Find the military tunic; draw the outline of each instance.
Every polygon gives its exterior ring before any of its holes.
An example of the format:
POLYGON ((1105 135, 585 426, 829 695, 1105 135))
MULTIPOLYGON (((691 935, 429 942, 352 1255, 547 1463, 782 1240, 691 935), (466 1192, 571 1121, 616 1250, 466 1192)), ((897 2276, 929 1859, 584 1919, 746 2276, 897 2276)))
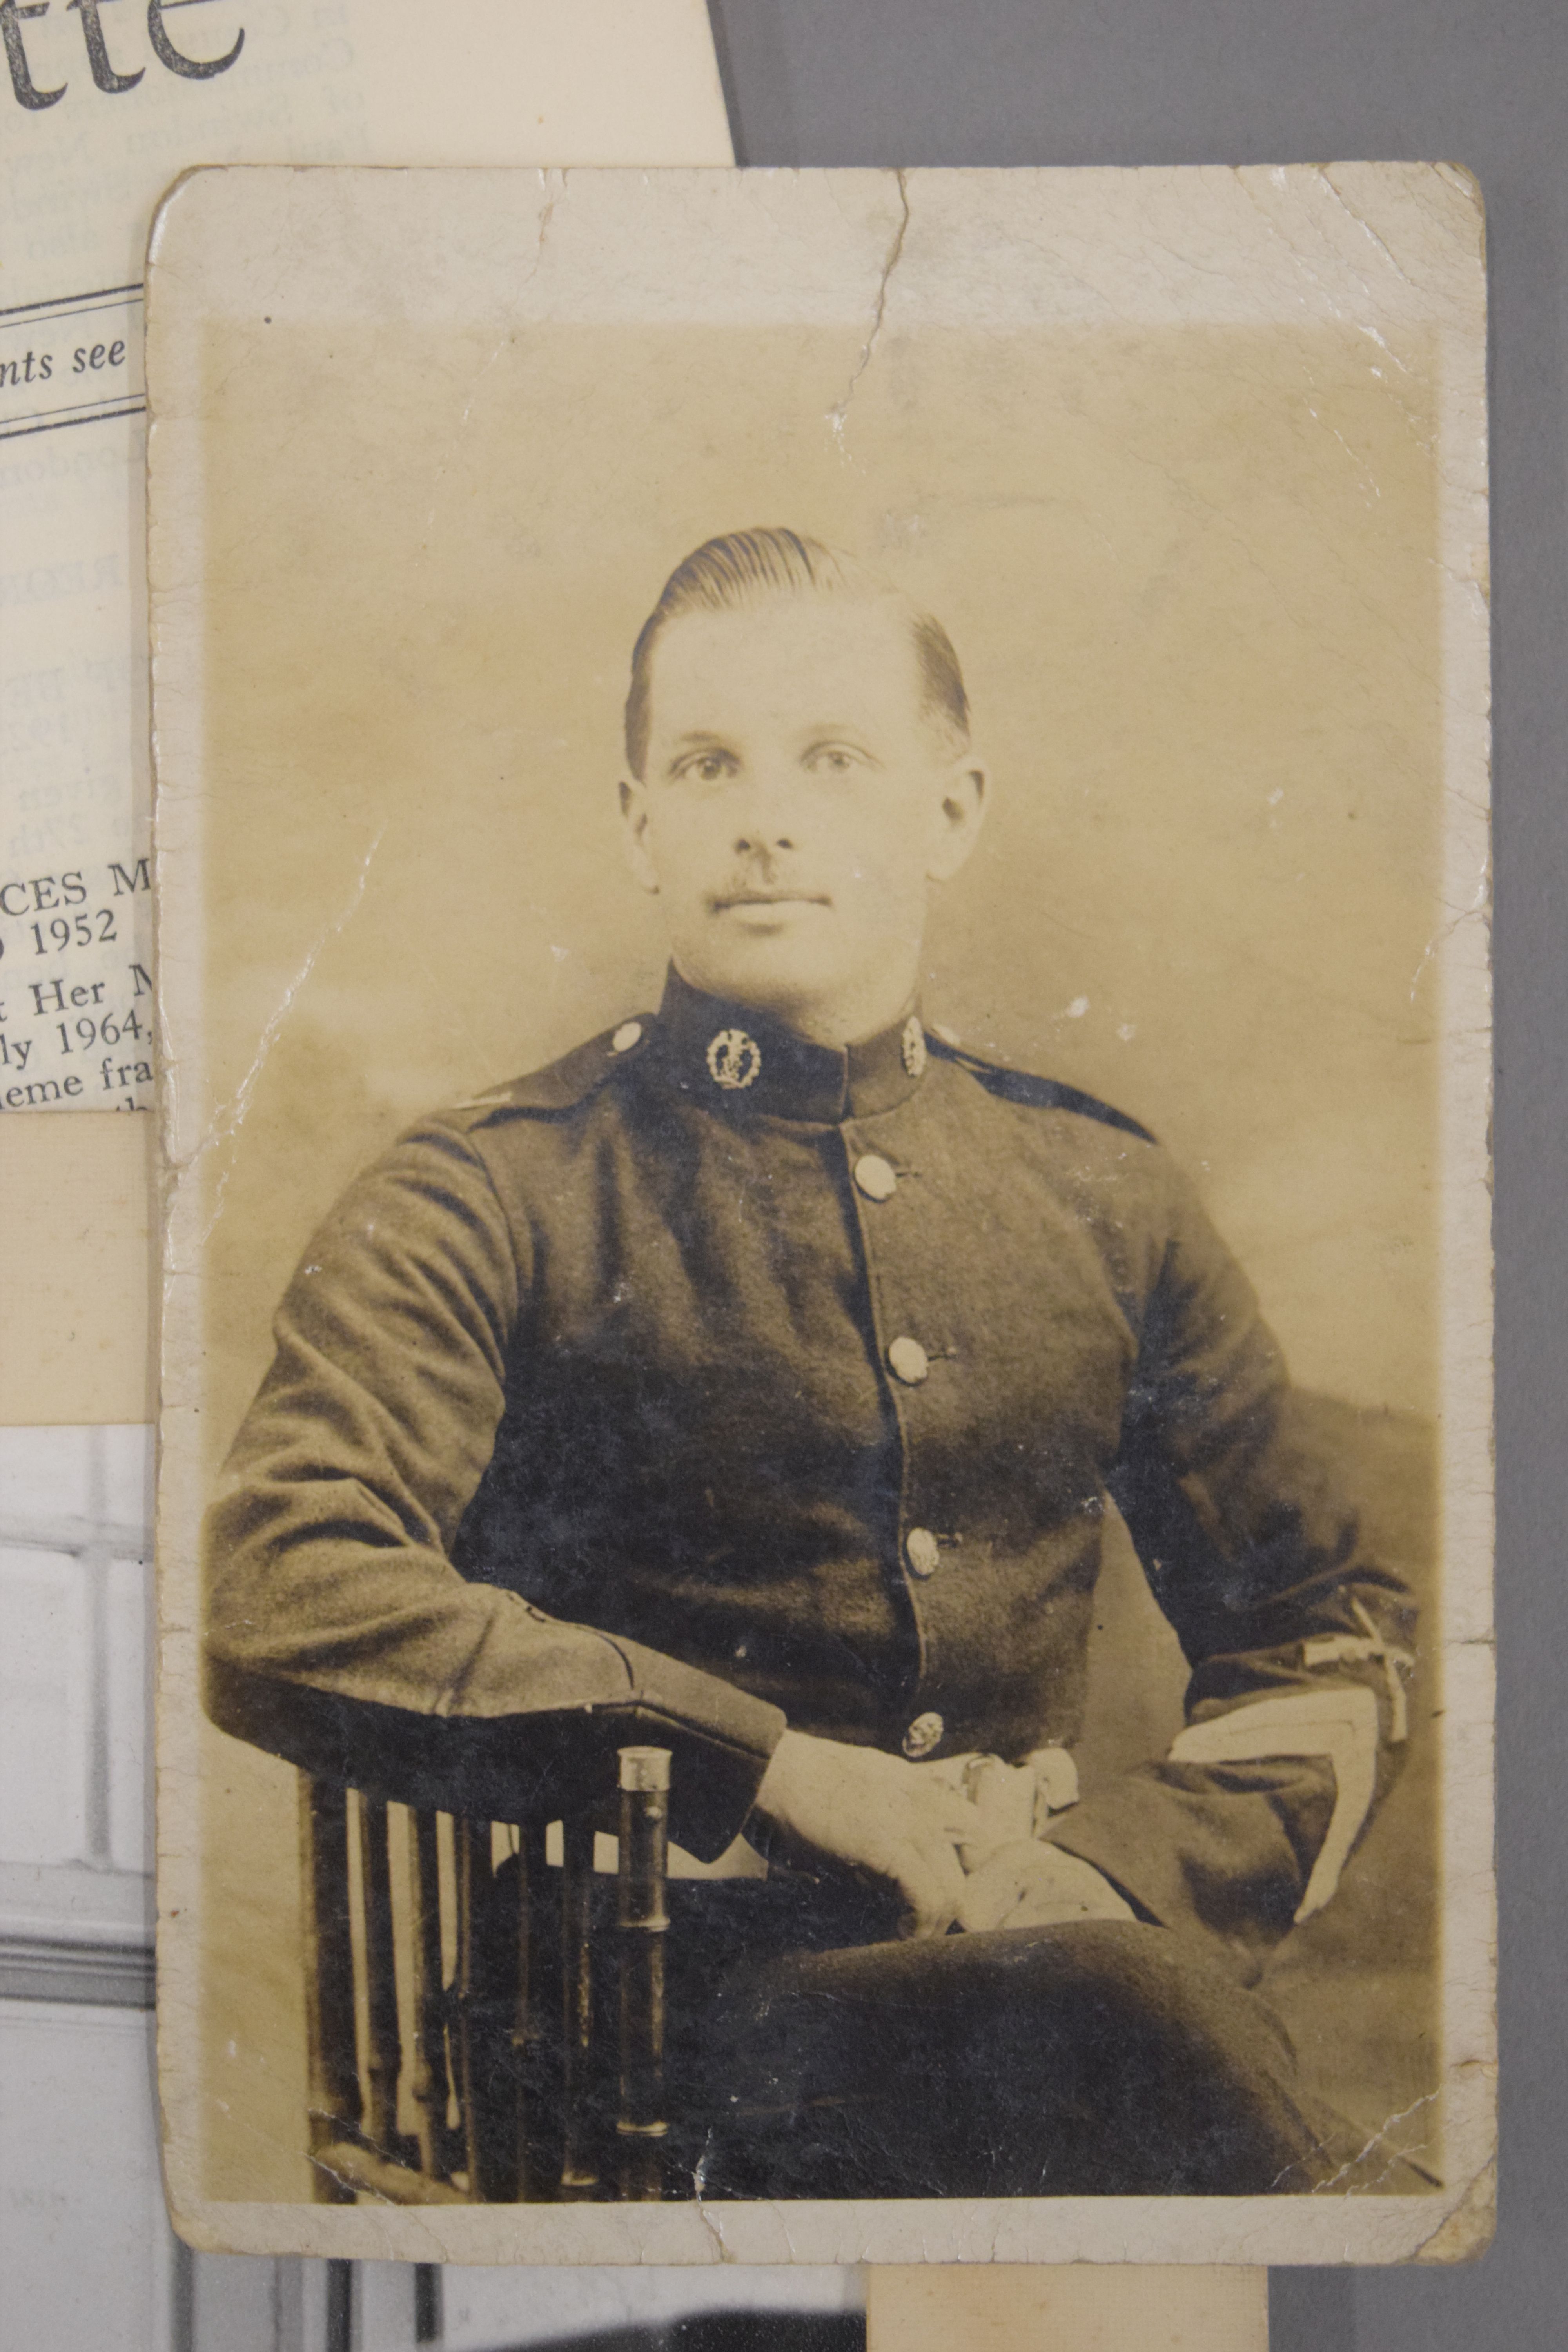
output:
MULTIPOLYGON (((1410 1630, 1404 1588, 1362 1552, 1355 1521, 1303 1437, 1281 1360, 1245 1279, 1169 1156, 1134 1122, 1080 1094, 960 1051, 913 1019, 843 1052, 820 1047, 671 977, 662 1004, 533 1075, 419 1122, 349 1190, 312 1240, 277 1315, 275 1359, 235 1444, 210 1520, 210 1655, 219 1675, 349 1696, 413 1717, 489 1717, 636 1696, 679 1728, 675 1834, 707 1855, 740 1832, 783 1727, 927 1759, 985 1750, 1011 1759, 1077 1738, 1108 1496, 1115 1499, 1189 1664, 1192 1724, 1342 1685, 1374 1694, 1385 1739, 1400 1703, 1388 1650, 1410 1630)), ((1289 1927, 1344 1791, 1344 1748, 1260 1736, 1151 1763, 1057 1818, 1049 1836, 1103 1872, 1145 1919, 1264 1944, 1289 1927)))

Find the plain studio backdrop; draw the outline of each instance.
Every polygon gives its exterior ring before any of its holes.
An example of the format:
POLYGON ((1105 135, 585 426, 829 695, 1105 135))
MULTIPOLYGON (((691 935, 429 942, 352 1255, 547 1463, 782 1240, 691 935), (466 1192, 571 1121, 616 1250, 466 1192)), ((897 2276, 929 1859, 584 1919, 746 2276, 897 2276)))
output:
MULTIPOLYGON (((206 414, 205 1053, 217 1120, 209 1171, 207 1423, 215 1468, 267 1363, 270 1309, 333 1196, 412 1116, 531 1068, 658 999, 663 961, 657 908, 631 882, 618 838, 619 723, 631 641, 673 563, 715 531, 782 522, 848 548, 890 572, 946 623, 963 660, 995 801, 978 854, 936 909, 924 1010, 976 1048, 1089 1089, 1150 1125, 1191 1171, 1255 1283, 1300 1383, 1398 1422, 1435 1412, 1437 1283, 1436 1201, 1442 794, 1434 390, 1411 346, 1396 360, 1363 331, 1272 327, 880 334, 867 362, 864 330, 531 326, 515 334, 255 323, 211 331, 206 414)), ((292 1774, 213 1732, 207 1737, 205 2118, 214 2196, 307 2196, 292 1774)), ((1179 1661, 1125 1562, 1112 1564, 1106 1605, 1140 1619, 1148 1680, 1126 1693, 1124 1746, 1155 1738, 1180 1694, 1179 1661)))

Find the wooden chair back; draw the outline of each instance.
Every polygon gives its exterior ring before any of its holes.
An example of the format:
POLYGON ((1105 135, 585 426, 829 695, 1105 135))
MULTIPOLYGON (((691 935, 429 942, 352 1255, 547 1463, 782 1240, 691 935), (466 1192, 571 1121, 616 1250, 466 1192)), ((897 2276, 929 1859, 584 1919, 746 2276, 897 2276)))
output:
POLYGON ((554 1867, 552 1823, 499 1824, 392 1803, 374 1790, 301 1772, 300 1807, 309 2084, 309 2151, 316 2199, 339 2204, 366 2198, 403 2204, 660 2197, 667 2125, 664 2056, 668 1750, 638 1747, 619 1749, 616 1877, 611 1955, 595 1931, 595 1846, 606 1805, 590 1796, 559 1823, 560 1864, 554 1867), (617 1992, 614 2037, 601 2030, 612 2008, 605 1993, 617 1992))

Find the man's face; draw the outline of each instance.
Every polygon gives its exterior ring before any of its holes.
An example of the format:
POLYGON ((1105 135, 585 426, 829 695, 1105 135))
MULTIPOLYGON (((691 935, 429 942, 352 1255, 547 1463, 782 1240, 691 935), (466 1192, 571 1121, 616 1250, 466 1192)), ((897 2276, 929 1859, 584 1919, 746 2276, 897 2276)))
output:
POLYGON ((687 615, 667 627, 653 658, 650 730, 644 781, 622 785, 635 873, 662 900, 676 966, 692 985, 818 1029, 842 1030, 844 1042, 896 1017, 914 988, 930 884, 958 870, 979 827, 985 775, 967 750, 961 755, 922 708, 908 616, 894 602, 780 595, 742 613, 687 615))

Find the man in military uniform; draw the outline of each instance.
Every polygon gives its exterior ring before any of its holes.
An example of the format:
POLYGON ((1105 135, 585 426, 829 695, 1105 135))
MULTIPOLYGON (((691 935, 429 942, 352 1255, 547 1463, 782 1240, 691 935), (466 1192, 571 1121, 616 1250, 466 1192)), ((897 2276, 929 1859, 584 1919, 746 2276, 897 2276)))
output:
POLYGON ((672 953, 664 1000, 554 1065, 420 1122, 351 1188, 312 1241, 277 1317, 277 1355, 237 1440, 210 1522, 214 1672, 366 1699, 413 1717, 497 1717, 634 1697, 674 1727, 674 1835, 721 1873, 693 1886, 701 1967, 678 1992, 697 2181, 711 2195, 1305 2189, 1343 2160, 1332 2125, 1299 2089, 1282 2031, 1247 1983, 1290 1925, 1327 1902, 1405 1729, 1394 1642, 1409 1639, 1404 1589, 1371 1560, 1311 1446, 1249 1287, 1179 1171, 1136 1122, 1063 1085, 997 1066, 923 1024, 916 996, 928 898, 968 856, 988 794, 956 656, 941 626, 847 559, 787 530, 710 541, 673 573, 635 648, 622 799, 636 879, 661 901, 672 953), (1107 1498, 1114 1497, 1191 1667, 1186 1727, 1169 1755, 1077 1801, 1073 1766, 1107 1498))

